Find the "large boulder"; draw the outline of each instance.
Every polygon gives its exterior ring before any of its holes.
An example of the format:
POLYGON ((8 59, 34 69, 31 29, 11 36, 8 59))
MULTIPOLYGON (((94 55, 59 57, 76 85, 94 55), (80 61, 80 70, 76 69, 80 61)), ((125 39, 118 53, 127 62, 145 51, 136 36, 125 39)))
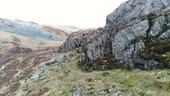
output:
POLYGON ((139 17, 145 16, 151 13, 156 13, 161 12, 165 10, 168 10, 169 8, 170 1, 168 0, 128 0, 128 1, 122 4, 114 11, 107 16, 106 25, 107 26, 109 26, 113 24, 113 23, 122 22, 120 21, 125 21, 129 22, 133 19, 139 17))
MULTIPOLYGON (((60 49, 63 51, 70 51, 78 48, 80 53, 80 62, 81 66, 87 65, 93 68, 97 64, 102 66, 104 65, 108 66, 104 68, 124 67, 129 68, 133 68, 135 67, 147 70, 158 68, 169 68, 169 62, 170 62, 167 52, 170 52, 170 44, 167 42, 170 42, 170 4, 170 0, 130 0, 120 5, 121 6, 113 12, 107 16, 106 25, 105 27, 96 29, 91 32, 79 32, 71 35, 60 49), (84 36, 83 33, 86 33, 84 36)), ((100 69, 102 68, 96 67, 100 69)))

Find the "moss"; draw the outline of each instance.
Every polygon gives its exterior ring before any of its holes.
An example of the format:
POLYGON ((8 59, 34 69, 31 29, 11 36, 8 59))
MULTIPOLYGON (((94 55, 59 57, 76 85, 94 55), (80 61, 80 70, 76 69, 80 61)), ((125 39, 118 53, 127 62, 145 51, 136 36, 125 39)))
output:
POLYGON ((152 20, 158 17, 159 16, 153 13, 151 13, 147 15, 148 20, 152 20))
POLYGON ((145 16, 140 17, 141 20, 146 20, 144 19, 151 20, 155 19, 161 16, 169 16, 170 14, 170 12, 163 12, 160 14, 151 13, 145 16))
POLYGON ((55 92, 51 92, 53 93, 50 93, 50 96, 58 96, 55 92))
POLYGON ((120 84, 121 84, 126 88, 128 88, 129 86, 129 88, 134 86, 134 85, 130 83, 132 82, 128 82, 125 78, 125 80, 120 82, 120 84))
POLYGON ((150 88, 157 89, 161 91, 161 90, 164 91, 162 90, 166 91, 170 91, 170 82, 168 80, 166 81, 153 80, 153 82, 151 82, 151 83, 147 85, 149 89, 150 88))
POLYGON ((166 57, 166 61, 170 61, 170 52, 166 52, 166 56, 164 57, 166 57))
POLYGON ((161 40, 159 39, 156 39, 152 40, 146 42, 145 40, 146 47, 144 51, 138 53, 139 56, 147 60, 149 60, 153 59, 161 63, 161 67, 159 68, 168 68, 169 60, 170 56, 169 53, 167 54, 168 53, 166 52, 170 52, 170 42, 169 44, 170 40, 168 39, 161 40))
POLYGON ((82 63, 78 63, 78 67, 83 71, 87 72, 98 71, 111 70, 117 68, 118 68, 118 64, 116 64, 116 62, 113 56, 111 54, 102 58, 96 59, 98 60, 91 61, 87 63, 83 63, 82 65, 82 63))
POLYGON ((160 16, 169 16, 170 14, 170 12, 164 12, 159 15, 160 16))

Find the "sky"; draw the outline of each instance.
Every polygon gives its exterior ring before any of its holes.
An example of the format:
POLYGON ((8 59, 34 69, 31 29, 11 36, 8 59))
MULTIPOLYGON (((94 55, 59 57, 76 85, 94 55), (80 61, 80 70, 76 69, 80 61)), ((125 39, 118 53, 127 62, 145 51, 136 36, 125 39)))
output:
POLYGON ((0 18, 10 19, 12 20, 17 19, 25 21, 34 22, 42 24, 51 25, 67 25, 74 26, 82 28, 95 28, 104 26, 106 21, 106 16, 110 13, 114 11, 121 3, 126 1, 128 0, 0 0, 0 18))

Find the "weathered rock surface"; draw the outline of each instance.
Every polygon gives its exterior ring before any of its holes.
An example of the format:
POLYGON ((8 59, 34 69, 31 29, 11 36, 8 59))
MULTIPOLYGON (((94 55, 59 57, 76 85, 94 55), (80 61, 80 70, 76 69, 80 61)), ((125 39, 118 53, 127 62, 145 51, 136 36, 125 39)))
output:
POLYGON ((91 67, 96 64, 109 66, 113 68, 118 67, 122 67, 131 68, 135 67, 148 70, 159 68, 168 67, 169 62, 167 58, 169 56, 165 52, 170 52, 170 48, 168 43, 170 39, 170 10, 169 12, 170 0, 130 0, 121 5, 113 12, 107 16, 106 25, 105 27, 94 30, 90 32, 89 31, 83 32, 79 32, 75 34, 70 35, 66 42, 60 47, 60 51, 70 51, 78 48, 78 50, 80 53, 80 62, 82 65, 86 65, 91 67), (165 58, 161 56, 166 54, 165 58), (140 63, 143 65, 139 67, 140 63), (140 60, 135 58, 139 57, 140 60))
POLYGON ((73 33, 67 38, 67 42, 63 42, 65 43, 60 47, 60 51, 63 51, 61 50, 66 51, 71 51, 81 46, 85 43, 84 40, 85 37, 86 39, 89 35, 90 34, 94 31, 96 30, 92 29, 88 29, 86 30, 81 30, 73 33))
POLYGON ((145 16, 151 13, 156 13, 161 12, 165 10, 167 10, 167 8, 169 8, 170 1, 168 0, 128 0, 128 1, 120 5, 121 6, 107 16, 106 25, 107 26, 109 26, 113 24, 114 23, 125 21, 129 22, 134 18, 138 17, 145 16))
POLYGON ((144 38, 146 35, 147 31, 149 27, 148 22, 148 20, 143 20, 145 21, 139 21, 135 22, 136 24, 131 25, 133 26, 129 26, 124 29, 123 29, 115 35, 115 36, 112 40, 112 52, 116 60, 117 60, 123 63, 123 60, 130 59, 135 52, 142 51, 145 47, 144 41, 140 40, 136 42, 132 43, 133 41, 138 39, 143 36, 144 38))

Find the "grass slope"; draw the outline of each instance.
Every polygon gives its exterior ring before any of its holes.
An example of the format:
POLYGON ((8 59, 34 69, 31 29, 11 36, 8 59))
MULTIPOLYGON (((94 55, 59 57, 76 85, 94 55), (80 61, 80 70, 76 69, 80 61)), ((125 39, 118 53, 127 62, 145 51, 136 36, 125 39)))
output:
POLYGON ((116 69, 108 71, 95 71, 87 73, 88 72, 83 72, 79 69, 77 65, 78 59, 79 54, 78 54, 74 52, 74 55, 71 62, 67 62, 56 68, 52 66, 48 66, 46 70, 45 69, 45 74, 46 78, 37 82, 33 82, 29 79, 26 84, 23 88, 25 88, 20 93, 21 95, 22 92, 23 96, 67 96, 72 92, 73 88, 73 86, 78 85, 80 85, 83 93, 89 93, 93 94, 90 96, 96 96, 95 92, 103 90, 109 90, 110 94, 118 91, 122 91, 123 92, 123 96, 169 96, 170 92, 170 71, 169 69, 159 70, 145 71, 137 69, 129 71, 124 69, 116 69))

